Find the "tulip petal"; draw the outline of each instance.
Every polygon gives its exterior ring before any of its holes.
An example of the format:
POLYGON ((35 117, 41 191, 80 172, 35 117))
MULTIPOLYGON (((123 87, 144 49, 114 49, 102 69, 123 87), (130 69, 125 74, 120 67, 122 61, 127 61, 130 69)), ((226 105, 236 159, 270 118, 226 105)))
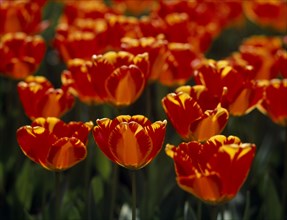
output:
POLYGON ((148 156, 147 159, 149 161, 156 157, 158 153, 159 153, 161 149, 163 144, 166 131, 166 127, 167 121, 165 120, 163 121, 159 121, 155 122, 150 126, 144 127, 148 136, 149 136, 152 141, 152 146, 153 144, 152 150, 148 156))
MULTIPOLYGON (((101 150, 109 159, 113 161, 114 160, 114 156, 111 154, 108 142, 111 131, 111 125, 113 122, 113 121, 107 118, 102 118, 104 119, 98 119, 97 122, 98 126, 95 126, 93 129, 93 136, 96 143, 101 150)), ((116 126, 115 124, 114 126, 116 126)))
MULTIPOLYGON (((167 154, 172 157, 174 161, 175 169, 177 176, 189 176, 194 175, 199 172, 201 172, 201 165, 200 167, 201 159, 200 154, 202 151, 202 145, 198 142, 194 141, 192 141, 187 143, 183 142, 177 147, 167 144, 166 149, 167 154)), ((206 161, 202 161, 203 166, 207 165, 203 163, 206 161)))
POLYGON ((134 64, 138 67, 139 67, 139 68, 145 76, 146 79, 148 79, 150 74, 149 69, 149 54, 145 52, 146 53, 136 55, 133 60, 134 64))
POLYGON ((130 121, 134 121, 143 126, 144 127, 152 124, 145 116, 141 115, 133 115, 130 120, 130 121))
POLYGON ((67 127, 66 129, 68 133, 67 132, 66 137, 74 137, 78 139, 85 144, 87 141, 89 133, 93 126, 93 124, 90 120, 90 122, 84 122, 86 123, 80 122, 70 122, 66 125, 67 127))
POLYGON ((65 137, 67 138, 62 138, 60 139, 51 146, 47 159, 48 164, 49 164, 48 168, 54 170, 65 170, 73 166, 84 159, 85 159, 87 153, 86 148, 86 147, 79 139, 72 137, 73 138, 69 138, 65 137))
POLYGON ((32 123, 32 126, 40 126, 46 129, 51 133, 53 133, 57 136, 60 136, 58 131, 65 131, 63 130, 62 129, 64 125, 64 122, 59 119, 60 118, 52 117, 45 118, 43 117, 38 117, 40 118, 36 118, 32 123), (55 133, 54 128, 56 131, 55 133), (60 128, 60 129, 57 128, 61 127, 60 128), (55 129, 56 127, 57 129, 55 129))
POLYGON ((245 180, 249 172, 251 164, 255 154, 255 144, 240 144, 242 145, 234 144, 229 145, 224 145, 220 147, 219 152, 216 157, 215 157, 210 160, 210 165, 216 172, 220 173, 220 177, 223 184, 222 193, 226 195, 235 196, 238 191, 245 180), (236 170, 238 172, 233 172, 236 170))
POLYGON ((110 150, 117 163, 125 167, 132 169, 138 169, 145 165, 147 155, 151 152, 152 148, 152 142, 150 138, 146 133, 142 126, 135 122, 128 123, 122 123, 115 127, 110 136, 109 140, 109 144, 110 150))
POLYGON ((282 126, 286 126, 287 124, 287 79, 280 80, 278 79, 275 79, 271 80, 269 85, 266 87, 265 98, 262 104, 261 108, 263 108, 262 112, 268 114, 273 121, 278 124, 282 126))
POLYGON ((62 74, 62 81, 63 85, 69 86, 72 90, 74 95, 78 96, 81 100, 89 103, 93 101, 98 101, 100 102, 102 98, 106 96, 106 94, 102 94, 98 93, 98 90, 104 91, 103 90, 98 88, 98 86, 101 86, 100 88, 104 87, 102 85, 95 84, 98 85, 93 87, 92 81, 96 81, 90 75, 94 73, 90 73, 92 68, 92 62, 83 60, 81 59, 73 59, 68 62, 68 71, 65 71, 63 76, 62 74))
POLYGON ((196 140, 201 141, 202 141, 206 140, 215 135, 221 133, 222 129, 223 130, 227 123, 229 116, 229 114, 227 110, 221 107, 218 107, 218 108, 212 111, 205 111, 203 116, 199 119, 191 124, 190 129, 192 133, 196 140))
POLYGON ((203 176, 197 177, 193 176, 187 177, 179 177, 178 176, 177 181, 180 187, 194 195, 200 199, 206 202, 213 203, 219 203, 217 202, 221 200, 222 195, 221 191, 222 191, 221 181, 219 177, 215 174, 214 173, 207 176, 203 176))
POLYGON ((107 91, 110 96, 110 101, 116 105, 128 105, 134 102, 141 94, 143 90, 146 83, 145 77, 144 75, 138 67, 134 65, 129 65, 131 66, 122 66, 114 71, 108 78, 105 86, 107 91))
POLYGON ((32 160, 37 163, 41 164, 45 166, 46 162, 46 160, 50 146, 58 139, 46 129, 43 127, 37 126, 33 127, 29 126, 23 126, 17 130, 17 140, 20 147, 24 154, 32 160))
POLYGON ((191 98, 188 94, 184 93, 171 93, 162 99, 162 104, 165 111, 170 121, 182 138, 187 139, 193 139, 192 135, 190 131, 190 124, 201 117, 203 113, 200 107, 195 100, 191 98))

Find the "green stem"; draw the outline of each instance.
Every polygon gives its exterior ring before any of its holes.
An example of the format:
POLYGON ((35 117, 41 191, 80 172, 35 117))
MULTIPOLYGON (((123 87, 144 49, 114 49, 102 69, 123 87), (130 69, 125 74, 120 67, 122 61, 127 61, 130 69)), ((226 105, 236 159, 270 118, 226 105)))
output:
POLYGON ((132 183, 132 220, 136 220, 136 171, 131 171, 132 183))
POLYGON ((284 211, 285 210, 287 209, 287 186, 286 188, 287 184, 287 125, 285 128, 285 147, 284 152, 285 150, 284 155, 284 169, 282 190, 283 192, 282 191, 283 196, 282 201, 282 208, 283 212, 282 213, 282 220, 284 220, 286 216, 284 215, 286 215, 284 211))
POLYGON ((209 219, 213 220, 217 220, 217 218, 219 211, 219 206, 215 205, 212 205, 211 207, 210 216, 211 218, 209 219))
MULTIPOLYGON (((95 156, 95 147, 93 144, 92 137, 90 136, 88 140, 87 146, 87 157, 85 161, 84 176, 84 187, 85 191, 84 192, 86 196, 86 210, 84 213, 84 218, 89 220, 90 219, 92 218, 91 197, 91 183, 93 164, 93 160, 95 156)), ((95 116, 95 112, 97 112, 97 110, 100 112, 100 110, 97 109, 93 105, 89 105, 91 106, 88 106, 88 113, 89 119, 93 122, 95 122, 96 118, 95 116)))
POLYGON ((226 206, 222 205, 221 210, 221 219, 224 220, 224 215, 225 207, 226 206))
POLYGON ((246 200, 245 208, 244 211, 243 220, 248 220, 249 219, 249 215, 250 201, 250 193, 251 192, 247 191, 246 200))
POLYGON ((60 220, 61 218, 61 191, 60 187, 61 181, 61 172, 55 172, 55 211, 54 215, 55 213, 55 218, 53 219, 57 220, 60 220))
POLYGON ((201 220, 202 218, 202 201, 198 199, 198 203, 196 204, 198 204, 197 209, 197 220, 201 220))
POLYGON ((114 214, 115 205, 116 201, 117 188, 118 182, 118 177, 119 167, 118 165, 113 163, 113 170, 112 177, 111 194, 111 201, 110 212, 109 212, 110 214, 109 219, 112 220, 113 220, 114 214))

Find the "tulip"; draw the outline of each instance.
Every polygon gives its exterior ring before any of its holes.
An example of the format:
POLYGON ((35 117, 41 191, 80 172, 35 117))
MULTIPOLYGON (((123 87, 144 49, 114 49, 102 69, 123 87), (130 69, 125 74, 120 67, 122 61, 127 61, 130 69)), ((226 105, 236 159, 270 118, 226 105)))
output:
POLYGON ((227 202, 234 198, 240 189, 248 175, 255 153, 255 145, 248 143, 242 143, 238 137, 232 136, 226 137, 222 135, 217 135, 202 143, 194 141, 179 144, 177 147, 173 145, 167 144, 166 148, 166 152, 174 161, 177 182, 180 188, 207 203, 216 204, 227 202))
POLYGON ((253 79, 260 80, 265 79, 269 80, 278 76, 279 69, 277 65, 278 55, 279 51, 283 49, 283 43, 281 37, 253 36, 244 40, 239 49, 240 52, 234 54, 240 59, 246 61, 247 65, 252 66, 254 73, 253 79))
POLYGON ((110 46, 114 49, 120 49, 121 41, 121 39, 125 37, 138 38, 143 37, 143 35, 140 29, 139 24, 139 20, 137 17, 131 16, 119 15, 111 14, 107 14, 105 17, 107 24, 107 30, 108 42, 110 46))
POLYGON ((126 106, 131 104, 137 100, 143 91, 146 84, 149 65, 147 53, 135 55, 135 56, 127 52, 121 51, 117 52, 108 52, 102 55, 94 55, 91 62, 80 59, 72 59, 68 64, 68 71, 65 71, 62 75, 62 82, 65 86, 69 87, 70 91, 82 101, 88 104, 101 103, 106 102, 118 106, 126 106))
POLYGON ((107 118, 99 119, 97 121, 97 126, 94 127, 93 134, 95 141, 103 153, 112 161, 123 167, 134 170, 142 168, 153 160, 161 150, 164 139, 166 128, 166 120, 152 123, 145 116, 139 115, 132 116, 126 115, 121 115, 112 120, 107 118))
POLYGON ((245 15, 247 16, 247 18, 256 23, 263 26, 271 27, 277 30, 282 32, 286 32, 286 28, 287 24, 286 18, 287 8, 286 1, 282 0, 270 1, 255 0, 253 1, 242 1, 245 15))
POLYGON ((24 154, 33 161, 48 170, 53 171, 62 171, 70 168, 86 158, 87 152, 86 146, 88 135, 93 126, 93 122, 73 122, 65 123, 59 119, 54 117, 49 117, 47 118, 36 118, 31 125, 22 126, 17 131, 17 140, 20 147, 24 154))
POLYGON ((44 30, 49 26, 49 21, 42 21, 42 10, 46 2, 45 0, 27 1, 19 1, 1 0, 0 9, 0 16, 1 20, 0 27, 0 36, 4 34, 9 33, 23 32, 28 34, 32 34, 39 33, 44 30))
POLYGON ((112 0, 112 7, 116 9, 115 10, 122 13, 122 14, 129 13, 135 16, 138 16, 149 11, 157 6, 157 1, 153 0, 112 0))
POLYGON ((167 52, 167 44, 168 42, 161 36, 157 36, 159 37, 145 37, 138 39, 130 38, 126 37, 121 40, 121 47, 122 49, 131 53, 135 55, 147 52, 149 56, 150 69, 149 72, 148 80, 153 81, 157 80, 159 76, 163 73, 164 74, 165 67, 165 63, 166 59, 169 54, 167 52))
POLYGON ((167 66, 161 74, 160 73, 159 79, 160 83, 167 86, 171 86, 182 85, 192 78, 194 69, 201 61, 203 59, 201 54, 195 51, 193 47, 189 44, 185 43, 168 43, 168 49, 166 63, 165 65, 167 66))
POLYGON ((216 61, 212 60, 206 60, 201 63, 197 68, 195 72, 195 79, 197 83, 206 86, 210 93, 217 97, 221 102, 222 106, 228 110, 230 114, 236 116, 240 116, 248 113, 255 109, 257 105, 261 102, 262 98, 262 93, 259 88, 258 84, 250 78, 250 74, 253 74, 253 67, 248 65, 243 65, 240 63, 233 62, 225 60, 216 61))
POLYGON ((74 97, 64 89, 61 88, 57 89, 53 88, 50 82, 45 77, 41 76, 28 76, 25 80, 18 83, 18 92, 20 100, 23 106, 25 112, 28 117, 32 120, 38 117, 60 117, 66 113, 67 111, 71 109, 74 103, 74 97))
POLYGON ((55 38, 53 43, 59 52, 63 60, 67 63, 70 59, 78 58, 86 60, 90 60, 93 54, 101 53, 105 50, 107 46, 106 27, 106 23, 103 18, 95 19, 82 19, 78 18, 74 20, 75 24, 71 25, 61 23, 57 26, 56 31, 55 38))
POLYGON ((287 126, 287 79, 273 79, 269 81, 261 81, 260 83, 264 91, 264 96, 263 101, 258 107, 259 110, 264 114, 269 116, 272 121, 282 126, 287 126))
POLYGON ((229 113, 225 108, 221 107, 220 102, 209 93, 204 86, 200 86, 190 87, 187 86, 183 87, 179 87, 175 93, 170 93, 162 99, 162 105, 166 114, 177 132, 184 140, 194 140, 203 141, 215 135, 220 133, 224 128, 226 124, 229 117, 229 113))
POLYGON ((18 80, 19 79, 23 79, 28 76, 34 74, 38 68, 43 58, 46 51, 46 46, 44 41, 41 36, 29 36, 24 33, 16 32, 18 33, 10 33, 6 34, 1 38, 0 43, 0 56, 2 59, 0 65, 0 73, 1 73, 10 78, 18 80))

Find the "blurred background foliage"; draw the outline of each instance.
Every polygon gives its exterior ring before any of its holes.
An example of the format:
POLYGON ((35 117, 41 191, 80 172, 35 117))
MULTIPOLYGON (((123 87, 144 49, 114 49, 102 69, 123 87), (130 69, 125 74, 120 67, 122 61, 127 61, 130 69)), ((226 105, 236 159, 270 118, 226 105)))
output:
MULTIPOLYGON (((7 220, 37 220, 47 220, 52 218, 56 202, 56 193, 59 193, 62 201, 60 220, 87 219, 101 220, 110 218, 111 195, 116 191, 116 197, 114 215, 119 220, 129 219, 131 199, 131 188, 129 172, 120 166, 118 172, 119 181, 117 186, 113 186, 111 180, 115 167, 96 146, 91 136, 88 145, 88 157, 78 165, 62 173, 60 177, 60 192, 55 191, 55 174, 44 169, 26 158, 18 146, 16 138, 16 131, 19 127, 30 123, 22 108, 17 92, 17 81, 0 76, 0 219, 7 220)), ((230 117, 223 134, 238 136, 244 142, 255 143, 257 147, 256 154, 249 176, 238 195, 230 202, 220 207, 224 212, 224 219, 264 220, 272 220, 281 219, 286 211, 282 206, 281 193, 284 162, 287 158, 283 155, 286 139, 285 129, 275 124, 267 117, 256 110, 247 115, 239 117, 230 117)), ((197 219, 198 210, 203 210, 201 219, 209 219, 209 214, 213 208, 205 204, 201 204, 191 195, 181 190, 176 183, 173 162, 163 151, 146 167, 137 171, 138 206, 140 219, 157 220, 177 219, 176 220, 197 219)), ((44 7, 43 20, 50 20, 50 26, 41 34, 47 42, 48 49, 40 67, 34 75, 45 75, 56 87, 60 87, 60 74, 66 67, 56 51, 51 45, 55 32, 55 28, 64 6, 62 2, 54 1, 48 1, 44 7)), ((246 19, 245 27, 229 27, 223 30, 206 53, 206 57, 218 60, 227 56, 236 51, 243 40, 248 37, 254 35, 276 36, 286 34, 275 30, 260 26, 246 19)), ((141 98, 128 109, 121 109, 121 114, 144 114, 152 120, 164 120, 166 116, 161 105, 161 99, 174 89, 163 86, 158 82, 146 88, 141 98), (145 103, 150 99, 152 104, 145 103)), ((73 109, 63 117, 63 121, 86 121, 106 117, 114 118, 118 113, 110 105, 88 106, 77 100, 73 109)), ((169 122, 164 145, 168 143, 178 144, 182 141, 169 122)))

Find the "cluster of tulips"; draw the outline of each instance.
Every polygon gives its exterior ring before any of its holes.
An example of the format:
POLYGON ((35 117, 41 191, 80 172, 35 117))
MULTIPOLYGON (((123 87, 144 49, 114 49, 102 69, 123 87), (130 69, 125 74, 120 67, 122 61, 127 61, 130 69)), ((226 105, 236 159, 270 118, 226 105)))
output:
POLYGON ((222 135, 230 116, 241 117, 256 109, 266 115, 276 124, 287 128, 287 36, 252 36, 243 41, 237 51, 220 60, 209 59, 205 55, 214 40, 227 27, 234 25, 243 26, 245 17, 260 25, 271 27, 286 34, 286 21, 287 5, 285 1, 249 1, 239 0, 218 2, 214 1, 184 0, 112 0, 109 5, 102 1, 54 1, 63 6, 63 12, 55 28, 54 38, 48 42, 39 34, 51 26, 50 22, 42 20, 42 10, 48 2, 44 0, 28 1, 4 1, 0 4, 0 72, 2 76, 19 81, 17 86, 19 98, 26 115, 32 121, 30 125, 21 126, 17 131, 17 141, 24 154, 34 162, 51 171, 59 172, 71 168, 86 158, 87 154, 88 134, 92 133, 95 143, 106 156, 115 163, 130 170, 138 170, 149 164, 160 152, 165 142, 166 129, 169 122, 182 141, 179 145, 166 144, 165 152, 174 162, 177 183, 181 189, 210 204, 221 204, 229 201, 236 196, 247 177, 255 155, 255 144, 242 142, 239 137, 222 135), (87 106, 102 105, 108 104, 115 109, 127 109, 139 100, 145 91, 157 84, 168 87, 170 92, 161 97, 161 106, 168 119, 151 121, 147 115, 135 114, 120 114, 113 118, 108 115, 99 116, 96 121, 73 121, 65 122, 61 118, 73 108, 77 100, 87 106), (61 88, 55 88, 48 77, 36 73, 45 57, 48 47, 56 51, 66 66, 61 75, 61 88))

